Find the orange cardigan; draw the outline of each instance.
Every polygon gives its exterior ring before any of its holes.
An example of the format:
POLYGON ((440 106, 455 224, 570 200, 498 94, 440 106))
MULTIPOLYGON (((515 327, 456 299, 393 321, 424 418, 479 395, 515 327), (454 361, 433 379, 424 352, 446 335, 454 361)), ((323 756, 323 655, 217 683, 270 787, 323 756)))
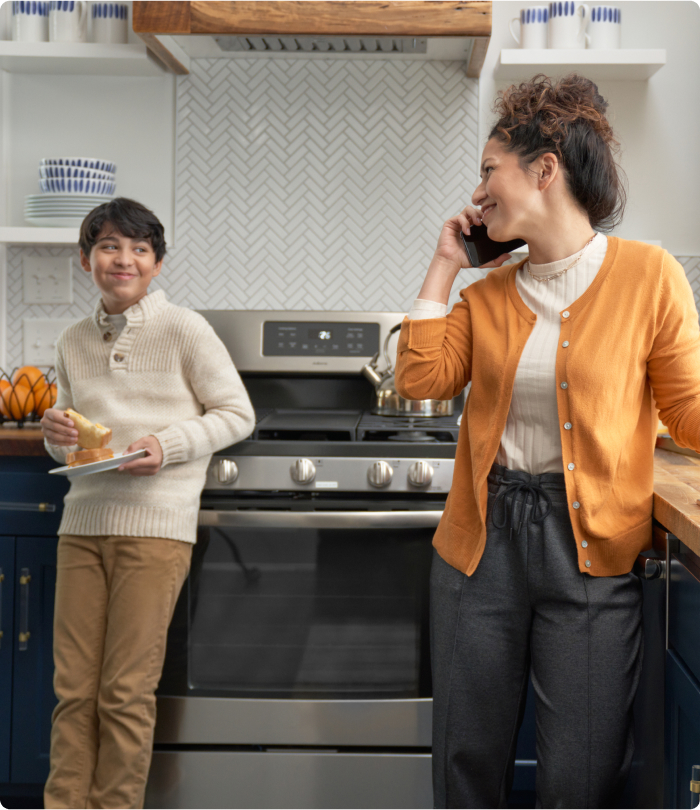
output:
MULTIPOLYGON (((560 314, 561 328, 556 358, 557 402, 569 512, 577 546, 580 571, 596 576, 628 574, 639 552, 650 547, 653 492, 653 457, 657 424, 652 392, 662 421, 677 444, 700 451, 700 332, 693 294, 681 265, 665 249, 609 236, 605 260, 588 290, 560 314)), ((471 576, 483 553, 486 537, 487 477, 496 456, 508 414, 517 365, 536 318, 518 295, 514 277, 524 262, 495 269, 460 293, 462 299, 445 318, 403 321, 399 342, 395 382, 401 395, 411 399, 448 399, 458 394, 471 381, 457 446, 453 484, 433 543, 445 562, 471 576)))

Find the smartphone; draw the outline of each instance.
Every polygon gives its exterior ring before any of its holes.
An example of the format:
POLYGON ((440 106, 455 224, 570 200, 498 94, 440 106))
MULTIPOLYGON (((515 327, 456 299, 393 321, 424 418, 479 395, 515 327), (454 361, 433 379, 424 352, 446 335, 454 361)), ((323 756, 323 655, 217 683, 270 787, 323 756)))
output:
POLYGON ((516 239, 505 242, 498 242, 489 238, 487 234, 487 227, 483 225, 470 225, 470 236, 461 231, 459 231, 470 262, 473 267, 478 267, 494 260, 504 253, 508 253, 516 248, 527 244, 521 239, 516 239))

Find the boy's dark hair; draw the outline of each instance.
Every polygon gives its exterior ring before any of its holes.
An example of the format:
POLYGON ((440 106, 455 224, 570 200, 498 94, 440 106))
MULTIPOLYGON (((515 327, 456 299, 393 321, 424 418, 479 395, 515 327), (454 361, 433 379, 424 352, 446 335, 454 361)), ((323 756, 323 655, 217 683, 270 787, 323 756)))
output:
POLYGON ((163 226, 153 212, 138 202, 124 197, 118 197, 93 209, 85 218, 80 227, 79 246, 87 258, 106 224, 112 225, 116 231, 126 237, 144 239, 150 242, 158 262, 162 260, 166 253, 166 246, 163 226))

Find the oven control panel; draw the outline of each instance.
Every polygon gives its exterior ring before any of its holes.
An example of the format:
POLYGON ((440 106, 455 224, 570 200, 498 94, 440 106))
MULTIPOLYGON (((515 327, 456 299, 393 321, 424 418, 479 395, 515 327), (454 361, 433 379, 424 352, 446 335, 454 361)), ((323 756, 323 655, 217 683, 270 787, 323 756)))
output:
POLYGON ((448 492, 451 485, 454 466, 454 459, 346 457, 322 457, 254 456, 224 457, 218 456, 213 458, 208 471, 205 489, 212 490, 293 491, 366 492, 371 491, 402 492, 448 492))
POLYGON ((262 352, 264 356, 312 357, 320 356, 341 357, 362 357, 373 356, 379 349, 380 331, 378 323, 279 321, 266 321, 263 326, 263 341, 262 352))

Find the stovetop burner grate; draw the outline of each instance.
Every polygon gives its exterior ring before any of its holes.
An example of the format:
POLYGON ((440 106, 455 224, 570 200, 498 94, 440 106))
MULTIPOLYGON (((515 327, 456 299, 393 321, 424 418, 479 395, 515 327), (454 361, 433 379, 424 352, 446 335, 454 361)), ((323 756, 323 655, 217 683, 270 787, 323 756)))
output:
POLYGON ((357 431, 358 435, 358 441, 400 441, 424 443, 449 442, 457 442, 459 428, 457 415, 438 417, 387 417, 365 413, 360 421, 357 431))

